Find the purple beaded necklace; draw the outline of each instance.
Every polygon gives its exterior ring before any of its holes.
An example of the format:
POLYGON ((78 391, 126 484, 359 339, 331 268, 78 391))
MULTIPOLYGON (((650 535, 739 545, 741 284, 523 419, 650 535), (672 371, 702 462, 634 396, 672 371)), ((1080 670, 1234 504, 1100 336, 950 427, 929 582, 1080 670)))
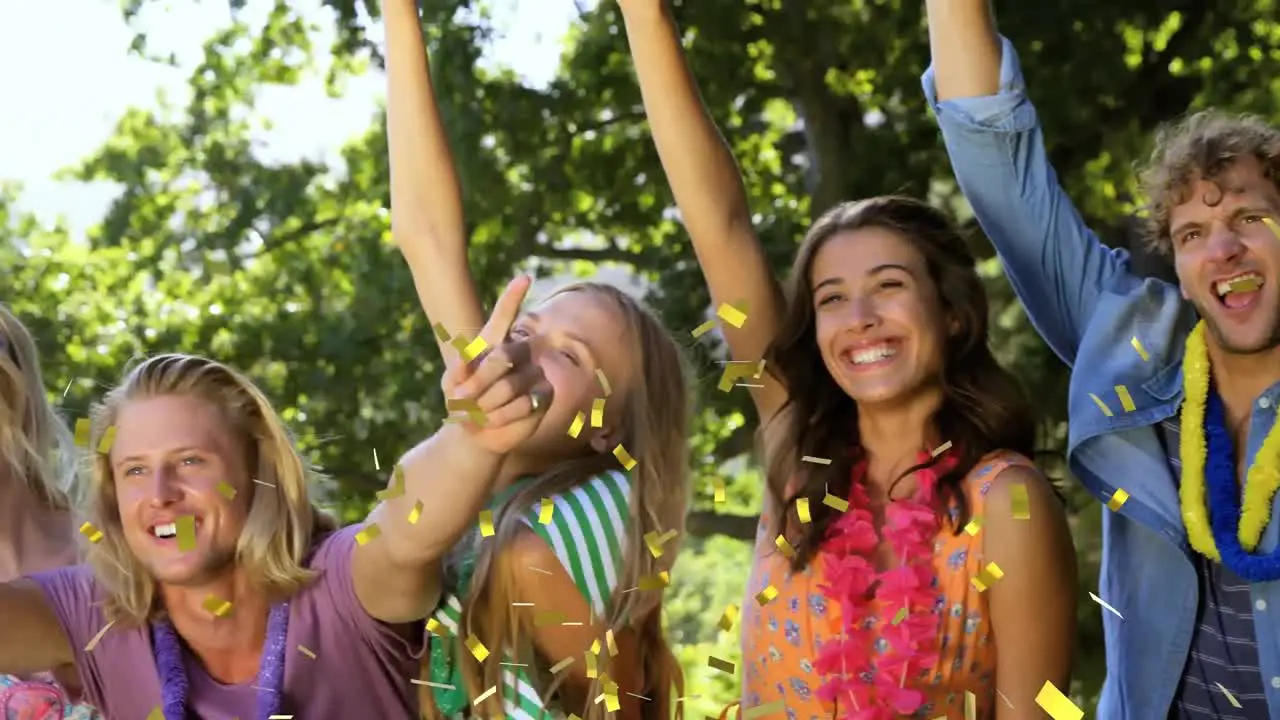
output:
MULTIPOLYGON (((256 720, 266 720, 279 713, 282 700, 286 642, 289 614, 289 602, 272 605, 268 617, 267 632, 261 657, 256 685, 257 691, 256 720)), ((164 720, 188 720, 188 683, 182 648, 175 629, 167 619, 152 622, 152 635, 155 661, 160 680, 164 720)))

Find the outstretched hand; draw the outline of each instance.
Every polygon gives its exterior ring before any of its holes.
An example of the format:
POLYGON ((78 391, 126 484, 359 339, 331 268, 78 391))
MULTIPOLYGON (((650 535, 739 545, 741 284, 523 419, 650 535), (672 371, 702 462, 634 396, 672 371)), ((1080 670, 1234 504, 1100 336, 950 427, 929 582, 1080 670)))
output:
POLYGON ((478 444, 490 451, 501 454, 509 453, 534 434, 553 398, 554 390, 534 360, 531 345, 525 340, 513 340, 508 337, 532 282, 528 276, 521 275, 511 281, 496 302, 492 313, 479 335, 486 343, 487 349, 471 361, 457 364, 445 373, 442 386, 452 414, 464 413, 466 417, 460 421, 478 444))

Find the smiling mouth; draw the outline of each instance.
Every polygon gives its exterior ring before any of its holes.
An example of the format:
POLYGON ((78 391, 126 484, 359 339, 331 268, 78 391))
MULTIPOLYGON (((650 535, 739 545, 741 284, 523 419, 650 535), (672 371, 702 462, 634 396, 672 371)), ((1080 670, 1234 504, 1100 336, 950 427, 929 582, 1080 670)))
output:
POLYGON ((898 343, 894 341, 889 341, 875 345, 846 350, 841 354, 845 361, 856 369, 866 369, 889 363, 898 353, 898 343))
POLYGON ((159 523, 150 527, 148 531, 151 536, 160 540, 169 540, 178 538, 181 531, 187 531, 183 534, 189 533, 192 537, 202 524, 201 520, 195 517, 187 516, 170 523, 159 523))
POLYGON ((1214 283, 1214 294, 1224 306, 1230 309, 1239 309, 1249 306, 1256 296, 1258 292, 1265 284, 1265 280, 1259 273, 1249 272, 1224 280, 1214 283))

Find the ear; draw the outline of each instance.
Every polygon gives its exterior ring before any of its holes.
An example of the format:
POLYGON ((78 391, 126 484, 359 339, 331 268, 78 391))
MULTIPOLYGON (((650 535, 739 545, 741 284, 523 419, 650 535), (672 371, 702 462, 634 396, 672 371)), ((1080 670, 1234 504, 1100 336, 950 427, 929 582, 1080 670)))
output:
POLYGON ((606 427, 604 428, 596 429, 589 442, 590 445, 594 451, 600 454, 604 454, 611 453, 613 449, 617 444, 615 440, 615 434, 611 428, 606 427))

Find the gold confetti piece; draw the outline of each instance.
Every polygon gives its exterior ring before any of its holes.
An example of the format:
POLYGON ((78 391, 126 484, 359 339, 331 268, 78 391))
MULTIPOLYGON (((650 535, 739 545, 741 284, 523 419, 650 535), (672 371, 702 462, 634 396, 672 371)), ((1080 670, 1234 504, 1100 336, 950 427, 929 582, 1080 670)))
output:
POLYGON ((725 632, 731 631, 738 618, 739 612, 738 605, 731 604, 727 606, 718 623, 718 627, 725 632))
POLYGON ((766 605, 777 597, 779 591, 772 585, 768 585, 755 596, 757 603, 762 606, 766 605))
POLYGON ((147 717, 147 720, 165 720, 162 706, 157 706, 151 711, 147 717))
POLYGON ((601 386, 604 396, 607 397, 611 396, 611 386, 603 370, 598 368, 596 371, 596 375, 601 386))
POLYGON ((540 502, 540 506, 538 518, 540 524, 545 525, 550 525, 553 519, 555 507, 553 499, 549 498, 542 498, 540 502))
POLYGON ((1019 482, 1013 484, 1010 488, 1011 513, 1014 520, 1029 520, 1030 516, 1028 490, 1025 483, 1019 482))
POLYGON ((578 438, 585 424, 585 417, 582 412, 578 412, 571 424, 568 430, 568 435, 573 438, 578 438))
POLYGON ((1125 412, 1131 412, 1135 411, 1136 407, 1130 394, 1126 386, 1122 385, 1116 385, 1115 391, 1120 401, 1122 407, 1125 412))
POLYGON ((613 657, 617 656, 619 652, 613 630, 610 629, 606 631, 606 645, 610 656, 613 657))
POLYGON ((598 662, 597 655, 587 652, 584 655, 585 673, 588 678, 597 678, 599 673, 598 668, 598 662))
POLYGON ((1107 506, 1112 512, 1118 512, 1128 500, 1130 496, 1124 489, 1117 489, 1116 491, 1108 501, 1107 506))
POLYGON ((731 675, 736 673, 736 665, 733 663, 711 655, 708 659, 708 666, 731 675))
POLYGON ((832 461, 830 459, 806 455, 801 458, 802 462, 824 465, 830 465, 832 461))
POLYGON ((976 697, 972 691, 965 691, 965 720, 977 720, 976 703, 976 697))
POLYGON ((381 535, 381 529, 377 523, 372 523, 356 533, 356 539, 358 544, 362 546, 381 535))
POLYGON ((754 363, 735 361, 728 362, 717 387, 722 392, 729 392, 738 381, 749 377, 758 379, 763 375, 765 363, 763 359, 754 363))
POLYGON ((1223 693, 1227 700, 1234 708, 1241 709, 1242 706, 1232 693, 1219 682, 1215 682, 1215 684, 1219 690, 1223 693))
POLYGON ((452 341, 453 345, 467 362, 472 361, 487 349, 488 345, 484 338, 477 336, 469 344, 463 336, 457 336, 452 341))
POLYGON ((982 517, 974 517, 964 526, 964 531, 971 536, 976 536, 981 529, 983 522, 982 517))
POLYGON ((297 648, 298 651, 309 659, 313 660, 318 659, 316 655, 313 651, 306 647, 302 645, 298 645, 297 648))
POLYGON ((713 329, 716 325, 716 321, 713 319, 705 322, 696 327, 692 332, 692 338, 699 338, 713 329))
POLYGON ((88 447, 91 435, 91 421, 86 418, 81 418, 76 420, 75 426, 74 437, 75 445, 82 447, 88 447))
POLYGON ((908 611, 906 607, 904 607, 899 609, 892 620, 891 624, 895 626, 901 623, 908 615, 908 611))
POLYGON ((564 622, 566 617, 562 612, 554 610, 544 610, 536 612, 534 621, 535 627, 544 627, 554 625, 558 625, 564 622))
POLYGON ((233 604, 229 601, 223 600, 211 594, 206 597, 202 603, 202 607, 208 612, 216 617, 221 618, 225 617, 230 614, 233 604))
POLYGON ((495 684, 474 699, 473 703, 473 707, 477 706, 497 693, 497 687, 495 684))
POLYGON ((103 539, 103 533, 90 523, 88 522, 84 522, 78 531, 87 538, 89 542, 96 544, 103 539))
POLYGON ((931 451, 931 457, 935 458, 939 456, 952 448, 952 441, 947 441, 931 451))
POLYGON ((714 493, 713 500, 717 504, 726 502, 726 491, 727 489, 724 480, 720 478, 716 478, 713 482, 714 493))
POLYGON ((984 592, 997 581, 1003 577, 1004 573, 995 562, 989 562, 985 568, 981 569, 976 577, 971 578, 971 582, 976 589, 980 592, 984 592))
POLYGON ((407 518, 409 524, 416 525, 421 518, 422 513, 424 509, 424 505, 420 500, 415 502, 407 518))
POLYGON ((800 523, 807 524, 811 522, 811 516, 809 502, 809 498, 800 498, 796 500, 796 510, 800 523))
POLYGON ((432 617, 427 620, 426 625, 426 630, 433 635, 444 636, 447 634, 443 629, 443 625, 436 618, 432 617))
POLYGON ((469 421, 476 425, 482 427, 486 425, 488 421, 487 416, 481 409, 476 401, 471 399, 452 399, 446 401, 446 408, 449 413, 463 412, 467 414, 469 421))
POLYGON ((396 464, 392 473, 392 482, 390 487, 376 493, 377 500, 389 500, 397 498, 403 495, 405 491, 406 481, 405 475, 401 465, 396 464))
POLYGON ((441 322, 437 322, 432 326, 437 340, 441 343, 450 343, 451 337, 447 330, 441 322))
POLYGON ((996 689, 996 693, 1005 704, 1012 709, 1014 709, 1014 706, 1002 692, 996 689))
POLYGON ((478 663, 483 661, 491 654, 486 646, 472 633, 465 641, 466 646, 478 663))
POLYGON ((1084 715, 1083 711, 1078 707, 1050 681, 1046 681, 1035 699, 1037 705, 1047 713, 1055 720, 1081 720, 1084 715))
POLYGON ((593 640, 592 644, 590 647, 589 652, 595 655, 599 655, 601 651, 601 644, 599 638, 593 640))
POLYGON ((654 575, 642 577, 639 582, 639 589, 643 591, 658 590, 667 587, 670 582, 669 572, 663 571, 654 575))
POLYGON ((623 446, 620 444, 614 449, 613 453, 615 456, 623 466, 625 470, 630 471, 636 466, 637 462, 631 456, 623 446))
POLYGON ((794 549, 785 537, 780 534, 775 539, 775 545, 780 552, 787 558, 793 558, 796 553, 794 549))
POLYGON ((1100 409, 1101 409, 1105 416, 1112 417, 1113 413, 1104 401, 1098 396, 1096 394, 1090 393, 1090 397, 1100 409))
POLYGON ((1150 356, 1138 337, 1135 335, 1131 337, 1130 343, 1131 345, 1139 355, 1144 362, 1149 361, 1150 360, 1150 356))
POLYGON ((1098 604, 1105 609, 1119 617, 1123 620, 1123 616, 1112 606, 1104 601, 1098 596, 1091 592, 1088 592, 1089 596, 1098 604))
POLYGON ((575 657, 569 656, 552 666, 550 669, 551 674, 556 674, 572 665, 575 661, 575 657))
POLYGON ((823 504, 836 510, 843 513, 847 511, 849 506, 848 501, 831 494, 827 493, 823 500, 823 504))
POLYGON ((85 654, 86 653, 92 652, 114 624, 114 620, 107 623, 87 644, 84 649, 85 654))
POLYGON ((478 522, 483 537, 491 537, 495 535, 493 513, 490 509, 479 512, 478 522))
POLYGON ((177 519, 176 523, 178 548, 182 552, 190 552, 194 550, 196 545, 195 528, 195 520, 194 516, 182 516, 177 519))
POLYGON ((747 319, 746 313, 742 310, 728 303, 722 303, 717 310, 717 315, 720 319, 736 328, 741 328, 747 319))
POLYGON ((220 481, 215 489, 228 501, 233 501, 237 494, 237 490, 230 484, 224 481, 220 481))
POLYGON ((742 715, 742 720, 754 720, 761 717, 785 712, 785 704, 783 700, 778 700, 765 704, 756 706, 749 709, 742 715))
POLYGON ((604 698, 607 712, 617 712, 620 708, 620 703, 617 693, 605 693, 604 698))
POLYGON ((1261 221, 1280 239, 1280 225, 1277 225, 1274 219, 1265 216, 1261 221))
POLYGON ((603 416, 606 402, 606 398, 598 398, 593 401, 591 413, 591 427, 596 428, 603 428, 603 416))
POLYGON ((102 437, 98 445, 97 450, 98 454, 109 454, 114 444, 116 436, 116 427, 113 425, 107 428, 102 437))
POLYGON ((644 541, 648 550, 654 558, 659 558, 663 553, 661 536, 655 531, 650 531, 644 535, 644 541))

